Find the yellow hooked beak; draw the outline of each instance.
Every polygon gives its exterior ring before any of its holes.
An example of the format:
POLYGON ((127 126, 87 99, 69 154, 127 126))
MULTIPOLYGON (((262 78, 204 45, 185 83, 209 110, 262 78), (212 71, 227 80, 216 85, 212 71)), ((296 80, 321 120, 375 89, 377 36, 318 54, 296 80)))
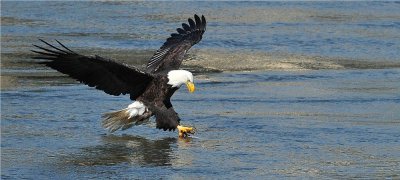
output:
POLYGON ((194 83, 193 83, 189 81, 187 81, 186 84, 189 92, 192 93, 195 91, 195 87, 194 83))

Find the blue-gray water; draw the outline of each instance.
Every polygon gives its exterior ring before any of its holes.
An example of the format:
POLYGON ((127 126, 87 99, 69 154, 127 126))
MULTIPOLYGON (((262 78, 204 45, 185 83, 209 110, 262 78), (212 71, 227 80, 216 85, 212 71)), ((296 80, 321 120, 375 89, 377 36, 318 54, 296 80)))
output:
POLYGON ((399 57, 400 37, 400 3, 394 2, 169 2, 1 2, 1 81, 1 179, 50 179, 156 178, 177 179, 268 178, 332 178, 336 179, 361 178, 395 179, 400 178, 400 61, 399 57), (101 113, 123 108, 130 103, 128 96, 114 97, 80 84, 51 70, 37 65, 29 58, 31 45, 38 42, 37 37, 49 40, 58 39, 79 52, 108 56, 141 66, 173 30, 194 13, 204 14, 208 21, 208 29, 202 41, 192 49, 186 67, 196 69, 200 65, 207 68, 222 69, 233 72, 213 73, 200 73, 195 78, 197 90, 194 94, 187 93, 183 88, 173 96, 174 108, 180 113, 183 124, 196 126, 198 132, 193 139, 177 139, 177 133, 157 130, 154 122, 113 134, 107 134, 100 124, 101 113), (242 70, 258 70, 254 72, 246 72, 242 70))

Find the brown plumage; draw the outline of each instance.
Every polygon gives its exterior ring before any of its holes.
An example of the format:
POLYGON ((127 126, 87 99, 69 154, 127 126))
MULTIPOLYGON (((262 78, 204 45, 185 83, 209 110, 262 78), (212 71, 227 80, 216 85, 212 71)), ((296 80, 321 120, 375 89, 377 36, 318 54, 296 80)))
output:
MULTIPOLYGON (((112 132, 119 129, 126 129, 134 125, 143 123, 152 115, 156 115, 157 128, 167 130, 173 130, 179 125, 180 119, 178 115, 173 108, 170 99, 171 97, 181 84, 176 87, 169 84, 169 78, 168 73, 179 68, 185 54, 192 46, 200 41, 206 28, 206 21, 203 15, 200 19, 196 14, 193 19, 188 20, 189 25, 184 23, 181 28, 177 28, 178 34, 174 33, 167 40, 148 62, 146 72, 143 72, 132 66, 98 56, 87 56, 81 55, 71 50, 57 40, 59 47, 51 44, 43 40, 39 40, 48 46, 47 48, 36 45, 37 50, 31 50, 39 56, 32 57, 35 59, 42 59, 47 60, 40 63, 52 68, 90 86, 115 96, 129 94, 131 100, 136 101, 125 109, 104 114, 103 126, 112 132)), ((193 76, 190 80, 193 81, 193 76)))
POLYGON ((182 23, 182 28, 177 28, 177 33, 173 33, 154 55, 152 57, 148 62, 146 72, 151 74, 160 73, 165 73, 173 69, 179 69, 180 66, 184 57, 184 56, 191 47, 199 42, 202 38, 202 36, 206 30, 206 20, 204 16, 200 17, 194 14, 194 20, 190 18, 188 20, 189 25, 185 23, 182 23))

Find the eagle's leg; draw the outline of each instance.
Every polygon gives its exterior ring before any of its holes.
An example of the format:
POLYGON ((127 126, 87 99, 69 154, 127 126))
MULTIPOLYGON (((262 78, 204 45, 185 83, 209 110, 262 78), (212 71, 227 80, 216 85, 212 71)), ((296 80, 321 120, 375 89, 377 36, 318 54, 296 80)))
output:
POLYGON ((182 138, 189 136, 187 135, 190 134, 194 134, 195 132, 195 128, 191 127, 187 127, 179 125, 177 126, 179 137, 182 138))

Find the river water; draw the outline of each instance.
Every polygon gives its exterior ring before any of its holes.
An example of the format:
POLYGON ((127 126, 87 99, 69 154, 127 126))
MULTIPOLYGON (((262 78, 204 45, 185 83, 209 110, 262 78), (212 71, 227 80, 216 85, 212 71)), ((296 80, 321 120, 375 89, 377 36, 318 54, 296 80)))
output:
POLYGON ((144 179, 174 179, 303 178, 332 178, 336 179, 359 178, 400 179, 400 50, 400 15, 399 2, 73 2, 1 2, 1 179, 107 179, 144 179), (173 97, 172 103, 181 116, 183 124, 195 126, 199 132, 194 137, 186 139, 177 139, 177 132, 166 132, 155 129, 155 122, 111 134, 102 129, 100 121, 102 113, 122 108, 130 103, 128 96, 115 97, 78 83, 58 73, 36 64, 30 57, 31 44, 40 44, 36 38, 48 40, 58 39, 71 48, 83 54, 98 54, 142 67, 151 55, 174 29, 195 13, 204 14, 208 21, 208 29, 202 41, 191 50, 183 67, 196 72, 195 80, 197 91, 192 95, 182 88, 173 97))

